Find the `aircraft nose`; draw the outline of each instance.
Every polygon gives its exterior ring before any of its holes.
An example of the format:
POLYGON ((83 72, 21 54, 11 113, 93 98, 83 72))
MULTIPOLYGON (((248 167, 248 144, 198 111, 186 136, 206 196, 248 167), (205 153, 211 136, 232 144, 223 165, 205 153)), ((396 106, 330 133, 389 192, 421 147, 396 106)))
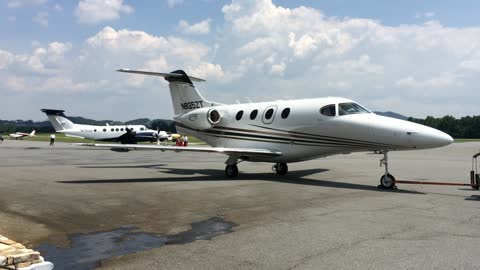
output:
POLYGON ((452 143, 453 143, 453 139, 451 136, 444 132, 438 130, 434 130, 437 132, 433 135, 432 142, 436 145, 438 145, 438 147, 446 146, 452 143))
POLYGON ((441 131, 432 128, 428 128, 424 134, 423 142, 424 148, 434 148, 441 147, 449 145, 453 142, 453 138, 449 135, 441 131))

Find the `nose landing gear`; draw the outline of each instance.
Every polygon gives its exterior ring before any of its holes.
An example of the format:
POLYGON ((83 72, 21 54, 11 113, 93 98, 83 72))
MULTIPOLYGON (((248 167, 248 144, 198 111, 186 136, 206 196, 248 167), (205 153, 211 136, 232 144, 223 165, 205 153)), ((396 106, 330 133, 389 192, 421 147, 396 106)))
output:
POLYGON ((381 176, 380 180, 380 184, 377 188, 385 189, 389 189, 396 190, 397 188, 395 184, 395 180, 394 176, 389 173, 388 170, 388 151, 383 151, 384 156, 380 161, 380 167, 384 165, 385 165, 385 171, 384 175, 381 176))

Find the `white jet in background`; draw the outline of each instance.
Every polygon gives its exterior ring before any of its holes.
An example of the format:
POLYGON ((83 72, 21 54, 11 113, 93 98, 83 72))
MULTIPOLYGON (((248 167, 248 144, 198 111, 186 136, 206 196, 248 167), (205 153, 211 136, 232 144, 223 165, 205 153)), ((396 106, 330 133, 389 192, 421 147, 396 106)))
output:
POLYGON ((174 119, 178 131, 182 134, 192 135, 208 143, 211 147, 176 147, 168 146, 83 144, 85 145, 115 149, 149 149, 179 151, 208 152, 222 153, 228 155, 225 172, 228 177, 238 176, 237 164, 243 161, 256 162, 269 162, 274 163, 273 169, 280 175, 285 175, 288 171, 287 163, 303 161, 339 154, 370 151, 381 152, 384 156, 381 162, 385 165, 385 171, 380 180, 381 187, 393 188, 396 180, 388 171, 388 151, 436 148, 451 144, 454 140, 448 134, 432 128, 411 122, 377 115, 351 100, 345 98, 333 97, 227 105, 205 100, 194 86, 193 81, 204 81, 197 78, 188 76, 184 71, 179 70, 168 73, 161 73, 121 69, 120 72, 159 76, 163 77, 168 81, 174 110, 174 119))
POLYGON ((47 114, 49 120, 57 133, 63 133, 67 136, 72 137, 89 139, 99 141, 109 141, 133 144, 140 142, 156 142, 159 135, 156 130, 149 129, 143 125, 107 125, 103 126, 93 125, 75 124, 64 114, 64 110, 48 109, 42 109, 41 111, 47 114))
POLYGON ((18 132, 14 133, 8 135, 12 138, 15 138, 16 140, 19 139, 23 139, 25 137, 33 137, 35 136, 35 132, 37 131, 34 130, 30 133, 29 133, 18 132))

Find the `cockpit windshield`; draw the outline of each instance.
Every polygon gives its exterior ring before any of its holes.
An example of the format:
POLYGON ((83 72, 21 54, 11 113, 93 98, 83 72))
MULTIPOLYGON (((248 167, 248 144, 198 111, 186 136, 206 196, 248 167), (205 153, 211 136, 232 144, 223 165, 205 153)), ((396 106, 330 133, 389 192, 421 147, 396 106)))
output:
POLYGON ((339 113, 340 117, 342 115, 356 114, 369 113, 371 112, 369 111, 358 104, 356 103, 351 102, 349 103, 339 103, 338 105, 339 113))

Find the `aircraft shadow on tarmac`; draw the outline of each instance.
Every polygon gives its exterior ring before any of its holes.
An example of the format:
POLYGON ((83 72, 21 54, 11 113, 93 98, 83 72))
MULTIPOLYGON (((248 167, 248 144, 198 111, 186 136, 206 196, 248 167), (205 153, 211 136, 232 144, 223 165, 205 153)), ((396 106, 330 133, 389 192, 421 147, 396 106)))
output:
POLYGON ((480 201, 480 195, 472 195, 469 197, 465 198, 465 200, 476 201, 480 201))
MULTIPOLYGON (((273 173, 249 173, 241 172, 236 178, 227 178, 222 170, 205 169, 199 170, 197 169, 161 168, 161 172, 176 175, 178 176, 167 176, 163 178, 146 178, 116 179, 75 180, 56 181, 57 183, 68 184, 100 184, 127 183, 176 182, 222 181, 255 180, 294 184, 345 189, 363 190, 383 192, 388 192, 392 190, 379 189, 373 185, 365 185, 361 184, 304 178, 304 177, 327 171, 329 169, 320 169, 322 168, 290 171, 287 176, 279 176, 273 173)), ((156 168, 164 166, 164 164, 155 164, 151 165, 139 165, 117 166, 84 166, 84 168, 156 168)), ((404 190, 396 190, 395 193, 424 194, 423 192, 404 190)))
POLYGON ((153 169, 161 167, 167 165, 165 164, 142 164, 138 165, 94 165, 80 166, 77 167, 81 168, 94 168, 92 169, 101 168, 110 168, 115 169, 115 168, 119 169, 132 168, 144 168, 149 169, 153 168, 153 169))

